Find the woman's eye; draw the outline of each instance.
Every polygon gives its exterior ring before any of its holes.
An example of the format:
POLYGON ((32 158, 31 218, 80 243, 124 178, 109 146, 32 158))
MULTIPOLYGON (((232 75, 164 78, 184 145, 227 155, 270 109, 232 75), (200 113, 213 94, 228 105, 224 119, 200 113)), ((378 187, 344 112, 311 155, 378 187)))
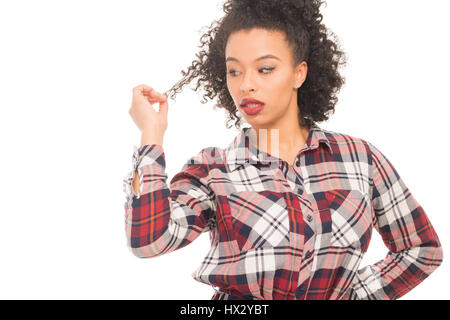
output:
POLYGON ((264 70, 268 70, 268 72, 264 72, 262 73, 267 74, 271 72, 274 68, 275 67, 266 67, 262 68, 258 71, 264 70))
MULTIPOLYGON (((274 69, 276 68, 273 67, 265 67, 258 70, 258 71, 264 74, 268 74, 274 69)), ((232 77, 236 76, 236 71, 232 69, 231 68, 228 72, 232 77)))

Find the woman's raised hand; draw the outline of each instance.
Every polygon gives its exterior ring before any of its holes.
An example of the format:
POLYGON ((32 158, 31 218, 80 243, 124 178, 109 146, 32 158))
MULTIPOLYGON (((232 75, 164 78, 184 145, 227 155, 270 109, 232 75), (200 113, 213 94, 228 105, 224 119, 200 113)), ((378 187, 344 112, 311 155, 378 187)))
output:
POLYGON ((142 144, 149 144, 153 143, 162 144, 163 137, 168 125, 167 117, 168 113, 168 107, 167 96, 156 91, 151 87, 143 84, 133 88, 132 104, 129 113, 130 115, 142 134, 142 144), (159 111, 156 111, 153 107, 154 103, 159 103, 159 111))

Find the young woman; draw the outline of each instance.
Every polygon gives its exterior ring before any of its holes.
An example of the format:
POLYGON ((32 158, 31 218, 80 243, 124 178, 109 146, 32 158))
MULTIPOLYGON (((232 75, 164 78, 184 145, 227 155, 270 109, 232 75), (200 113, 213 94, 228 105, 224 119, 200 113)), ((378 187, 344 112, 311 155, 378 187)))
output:
POLYGON ((130 114, 142 133, 141 148, 134 147, 133 169, 124 181, 126 226, 129 247, 136 256, 149 258, 168 253, 188 245, 203 232, 210 232, 211 250, 192 276, 197 280, 215 287, 214 299, 397 299, 419 284, 442 263, 442 247, 437 235, 424 210, 417 202, 393 166, 380 150, 366 140, 320 128, 317 123, 328 119, 337 101, 336 95, 345 81, 338 72, 339 65, 345 64, 345 54, 337 48, 337 40, 330 40, 319 10, 322 2, 314 0, 229 0, 224 5, 225 16, 201 38, 205 47, 181 80, 169 92, 172 98, 185 85, 198 78, 197 89, 202 85, 210 99, 218 98, 217 107, 228 109, 230 120, 236 119, 235 126, 239 128, 240 114, 251 127, 243 128, 227 148, 205 148, 189 160, 167 185, 163 137, 167 128, 168 94, 162 94, 145 85, 135 86, 130 114), (359 268, 361 260, 368 248, 373 228, 381 235, 389 251, 386 257, 373 265, 359 268), (158 112, 152 108, 153 103, 161 104, 158 112))

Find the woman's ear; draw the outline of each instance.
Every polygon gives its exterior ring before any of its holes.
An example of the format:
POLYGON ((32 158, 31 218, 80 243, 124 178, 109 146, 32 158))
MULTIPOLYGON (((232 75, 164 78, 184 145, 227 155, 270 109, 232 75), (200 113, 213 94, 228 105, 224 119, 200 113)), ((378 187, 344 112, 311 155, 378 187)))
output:
POLYGON ((300 88, 306 79, 307 73, 307 63, 304 61, 302 61, 295 69, 295 87, 296 89, 300 88))

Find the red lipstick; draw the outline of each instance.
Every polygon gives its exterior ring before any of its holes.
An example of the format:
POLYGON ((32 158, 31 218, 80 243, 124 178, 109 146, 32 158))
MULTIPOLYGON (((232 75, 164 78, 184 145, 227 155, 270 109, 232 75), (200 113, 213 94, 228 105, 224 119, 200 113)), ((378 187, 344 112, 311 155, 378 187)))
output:
POLYGON ((264 107, 264 103, 255 99, 246 98, 241 101, 240 105, 242 109, 246 114, 251 115, 255 115, 262 111, 262 110, 264 107))

